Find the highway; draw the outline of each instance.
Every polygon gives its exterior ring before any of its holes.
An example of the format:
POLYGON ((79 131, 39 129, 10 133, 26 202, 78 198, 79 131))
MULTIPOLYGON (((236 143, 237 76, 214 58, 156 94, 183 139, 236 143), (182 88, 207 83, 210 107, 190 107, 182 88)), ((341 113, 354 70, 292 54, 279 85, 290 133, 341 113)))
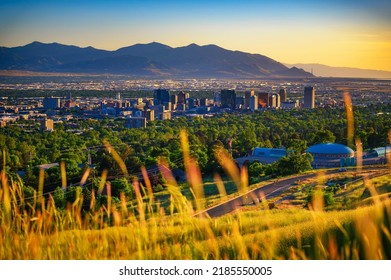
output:
MULTIPOLYGON (((276 196, 290 188, 296 181, 300 180, 300 181, 318 176, 319 173, 328 174, 339 173, 339 170, 332 169, 334 170, 323 171, 291 177, 286 179, 283 178, 279 180, 269 184, 260 187, 250 191, 242 195, 229 200, 198 213, 194 216, 208 216, 212 218, 218 217, 227 214, 236 210, 243 206, 243 205, 261 197, 264 197, 265 199, 269 199, 276 196)), ((377 171, 383 169, 384 167, 373 169, 377 171)))

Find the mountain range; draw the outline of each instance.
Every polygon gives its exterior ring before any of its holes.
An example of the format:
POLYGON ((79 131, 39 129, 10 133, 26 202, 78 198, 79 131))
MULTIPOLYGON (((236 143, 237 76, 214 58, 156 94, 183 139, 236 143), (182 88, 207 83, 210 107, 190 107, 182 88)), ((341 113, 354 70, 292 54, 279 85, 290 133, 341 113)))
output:
POLYGON ((139 77, 166 77, 189 78, 251 78, 280 77, 312 77, 312 74, 296 67, 288 67, 283 64, 263 55, 228 50, 215 45, 200 46, 195 44, 175 48, 155 42, 147 44, 138 44, 112 51, 101 50, 90 47, 84 48, 56 43, 49 43, 33 42, 24 46, 14 47, 0 47, 0 70, 16 70, 58 73, 118 74, 129 75, 139 77))
POLYGON ((391 71, 374 70, 346 67, 334 67, 326 65, 314 63, 310 64, 305 64, 300 63, 296 64, 284 64, 288 67, 296 67, 312 73, 314 75, 318 77, 327 77, 350 78, 364 78, 385 79, 391 79, 391 71))

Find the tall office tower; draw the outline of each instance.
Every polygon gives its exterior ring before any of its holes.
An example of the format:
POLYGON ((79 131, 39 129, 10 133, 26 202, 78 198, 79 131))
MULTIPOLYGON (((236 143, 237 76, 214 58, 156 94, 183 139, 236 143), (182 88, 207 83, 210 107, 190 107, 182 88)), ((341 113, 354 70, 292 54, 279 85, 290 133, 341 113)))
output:
POLYGON ((176 105, 178 102, 178 95, 174 95, 176 94, 172 95, 171 96, 170 98, 172 105, 176 105))
POLYGON ((214 106, 219 107, 221 106, 221 94, 220 92, 216 92, 215 91, 213 100, 214 106))
POLYGON ((224 108, 230 108, 234 110, 236 109, 236 95, 235 90, 231 90, 225 89, 226 90, 221 90, 221 106, 224 108))
POLYGON ((43 100, 43 105, 45 110, 56 109, 60 108, 61 107, 61 103, 60 98, 54 97, 45 97, 43 100))
POLYGON ((253 111, 258 110, 258 97, 255 95, 254 95, 250 97, 249 104, 249 108, 253 111))
POLYGON ((287 100, 287 93, 286 89, 280 89, 279 92, 281 102, 286 102, 287 100))
POLYGON ((269 98, 269 107, 274 108, 276 107, 276 97, 273 93, 273 95, 270 95, 269 98))
POLYGON ((280 106, 280 95, 275 93, 271 95, 269 99, 269 106, 273 108, 279 108, 280 106))
POLYGON ((235 105, 236 103, 236 108, 241 109, 245 108, 244 107, 244 103, 245 99, 243 96, 237 96, 236 98, 235 105))
POLYGON ((157 105, 165 103, 170 102, 170 94, 168 90, 164 89, 158 89, 154 91, 154 105, 157 105))
POLYGON ((178 98, 177 103, 180 104, 186 104, 186 99, 189 98, 188 94, 187 94, 182 91, 180 91, 177 96, 178 96, 178 98))
POLYGON ((312 86, 308 86, 304 88, 304 108, 308 108, 311 109, 315 108, 315 91, 313 87, 312 86))
POLYGON ((261 108, 266 108, 270 106, 269 102, 270 96, 270 94, 269 93, 261 92, 259 93, 258 94, 258 107, 261 108))
POLYGON ((246 91, 245 94, 244 104, 244 108, 246 109, 250 107, 250 98, 255 95, 255 92, 253 91, 246 91))

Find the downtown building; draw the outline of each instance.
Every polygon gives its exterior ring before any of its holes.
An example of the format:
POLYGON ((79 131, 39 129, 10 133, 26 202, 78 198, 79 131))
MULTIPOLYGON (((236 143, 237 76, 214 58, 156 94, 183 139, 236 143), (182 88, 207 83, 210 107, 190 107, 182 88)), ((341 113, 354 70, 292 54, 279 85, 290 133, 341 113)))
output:
POLYGON ((244 95, 244 109, 246 109, 250 108, 250 102, 251 96, 252 98, 255 94, 255 92, 254 91, 246 91, 244 95))
POLYGON ((170 93, 168 90, 164 89, 158 89, 154 91, 154 105, 157 105, 171 103, 170 93))
POLYGON ((258 96, 258 108, 268 108, 270 103, 270 94, 266 92, 259 92, 257 96, 258 96))
POLYGON ((279 90, 280 100, 282 102, 286 102, 287 100, 287 93, 286 89, 283 88, 279 90))
POLYGON ((315 108, 315 92, 314 87, 310 86, 306 86, 304 89, 304 108, 311 109, 315 108))
POLYGON ((54 131, 54 123, 53 119, 43 119, 42 121, 41 119, 40 126, 40 131, 41 133, 47 131, 54 131))
POLYGON ((56 97, 45 97, 43 100, 43 106, 45 110, 49 110, 58 109, 61 107, 61 102, 60 98, 56 97))
POLYGON ((221 107, 224 108, 229 108, 233 110, 237 109, 236 108, 236 94, 235 90, 223 89, 225 90, 221 90, 221 97, 220 95, 221 101, 221 107))

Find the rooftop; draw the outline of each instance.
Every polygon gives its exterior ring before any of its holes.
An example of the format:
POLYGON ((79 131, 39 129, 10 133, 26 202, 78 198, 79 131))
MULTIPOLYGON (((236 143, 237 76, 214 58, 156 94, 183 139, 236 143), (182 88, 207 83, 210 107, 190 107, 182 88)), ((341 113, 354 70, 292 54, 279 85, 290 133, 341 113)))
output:
POLYGON ((344 145, 336 143, 323 143, 321 144, 317 144, 310 147, 305 151, 307 152, 317 154, 354 154, 354 151, 350 148, 344 145))

